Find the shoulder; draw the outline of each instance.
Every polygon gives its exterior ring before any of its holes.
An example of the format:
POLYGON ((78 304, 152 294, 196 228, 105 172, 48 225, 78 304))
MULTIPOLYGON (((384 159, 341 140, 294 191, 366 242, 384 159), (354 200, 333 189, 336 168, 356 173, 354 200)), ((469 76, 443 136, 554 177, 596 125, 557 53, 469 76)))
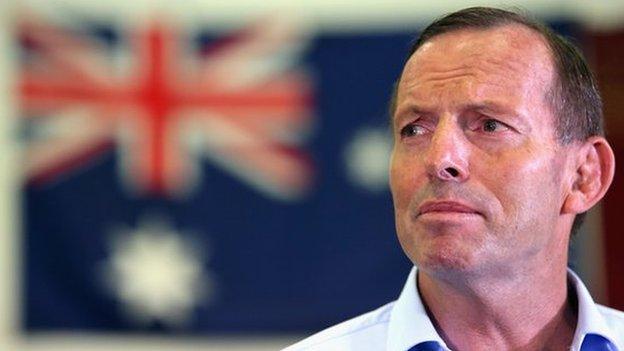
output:
MULTIPOLYGON (((612 331, 616 332, 617 335, 624 335, 624 312, 608 307, 601 305, 597 305, 597 307, 607 324, 612 331)), ((624 339, 620 341, 624 343, 624 339)))
POLYGON ((394 302, 391 302, 377 309, 341 323, 324 330, 286 348, 282 351, 298 351, 303 350, 310 351, 333 350, 384 350, 386 342, 387 327, 394 302))

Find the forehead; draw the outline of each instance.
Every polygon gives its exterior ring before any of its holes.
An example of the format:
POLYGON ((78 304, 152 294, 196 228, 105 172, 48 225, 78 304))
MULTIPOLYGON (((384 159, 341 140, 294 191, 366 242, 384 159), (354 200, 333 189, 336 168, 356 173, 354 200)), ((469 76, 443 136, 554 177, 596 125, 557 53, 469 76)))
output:
MULTIPOLYGON (((512 24, 486 29, 470 29, 454 31, 436 36, 421 46, 406 63, 398 88, 397 100, 399 104, 406 97, 416 98, 426 96, 428 100, 434 95, 438 98, 451 86, 471 94, 471 98, 478 99, 480 94, 495 96, 502 94, 509 99, 515 96, 523 99, 539 96, 543 98, 551 83, 553 75, 552 61, 550 51, 540 34, 524 26, 512 24)), ((453 90, 454 95, 457 96, 457 90, 453 90)))

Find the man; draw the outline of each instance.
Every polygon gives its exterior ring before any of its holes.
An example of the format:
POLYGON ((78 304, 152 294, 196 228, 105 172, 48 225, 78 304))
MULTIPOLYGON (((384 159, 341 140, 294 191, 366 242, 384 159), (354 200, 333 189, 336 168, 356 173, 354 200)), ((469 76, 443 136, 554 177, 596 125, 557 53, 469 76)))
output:
POLYGON ((549 30, 519 14, 491 8, 470 8, 445 16, 427 27, 413 48, 398 83, 392 103, 392 127, 394 138, 390 175, 397 232, 402 248, 415 265, 397 301, 324 331, 286 349, 297 350, 624 350, 624 313, 595 304, 577 276, 566 268, 568 247, 572 229, 577 227, 584 213, 602 198, 613 179, 614 155, 603 135, 601 104, 595 83, 582 57, 573 46, 549 30))

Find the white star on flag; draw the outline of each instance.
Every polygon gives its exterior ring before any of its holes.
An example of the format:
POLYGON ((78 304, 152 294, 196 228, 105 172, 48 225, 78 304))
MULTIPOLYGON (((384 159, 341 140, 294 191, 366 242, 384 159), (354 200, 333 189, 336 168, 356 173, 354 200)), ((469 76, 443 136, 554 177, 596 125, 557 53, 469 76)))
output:
POLYGON ((202 269, 203 256, 200 252, 205 252, 206 248, 195 245, 174 230, 165 222, 152 219, 142 222, 136 230, 122 230, 114 236, 111 256, 104 266, 104 275, 107 285, 121 302, 128 317, 139 324, 144 325, 157 321, 174 328, 184 327, 189 321, 194 308, 208 302, 214 290, 214 284, 210 274, 202 269))

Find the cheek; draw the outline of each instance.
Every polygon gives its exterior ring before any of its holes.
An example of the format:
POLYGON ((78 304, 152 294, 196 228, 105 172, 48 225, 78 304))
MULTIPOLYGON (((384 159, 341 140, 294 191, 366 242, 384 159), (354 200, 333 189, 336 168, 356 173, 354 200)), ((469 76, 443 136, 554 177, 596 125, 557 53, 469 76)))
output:
POLYGON ((530 212, 536 215, 543 215, 542 208, 553 208, 553 199, 558 197, 560 189, 557 181, 560 177, 560 171, 556 166, 552 155, 538 155, 528 152, 522 152, 504 161, 500 159, 490 165, 486 171, 493 175, 490 179, 490 187, 497 196, 505 211, 508 215, 519 216, 521 212, 530 212))
POLYGON ((404 209, 408 206, 414 194, 419 188, 419 179, 421 179, 419 168, 416 161, 406 159, 405 157, 393 155, 390 166, 390 187, 396 211, 404 209))

